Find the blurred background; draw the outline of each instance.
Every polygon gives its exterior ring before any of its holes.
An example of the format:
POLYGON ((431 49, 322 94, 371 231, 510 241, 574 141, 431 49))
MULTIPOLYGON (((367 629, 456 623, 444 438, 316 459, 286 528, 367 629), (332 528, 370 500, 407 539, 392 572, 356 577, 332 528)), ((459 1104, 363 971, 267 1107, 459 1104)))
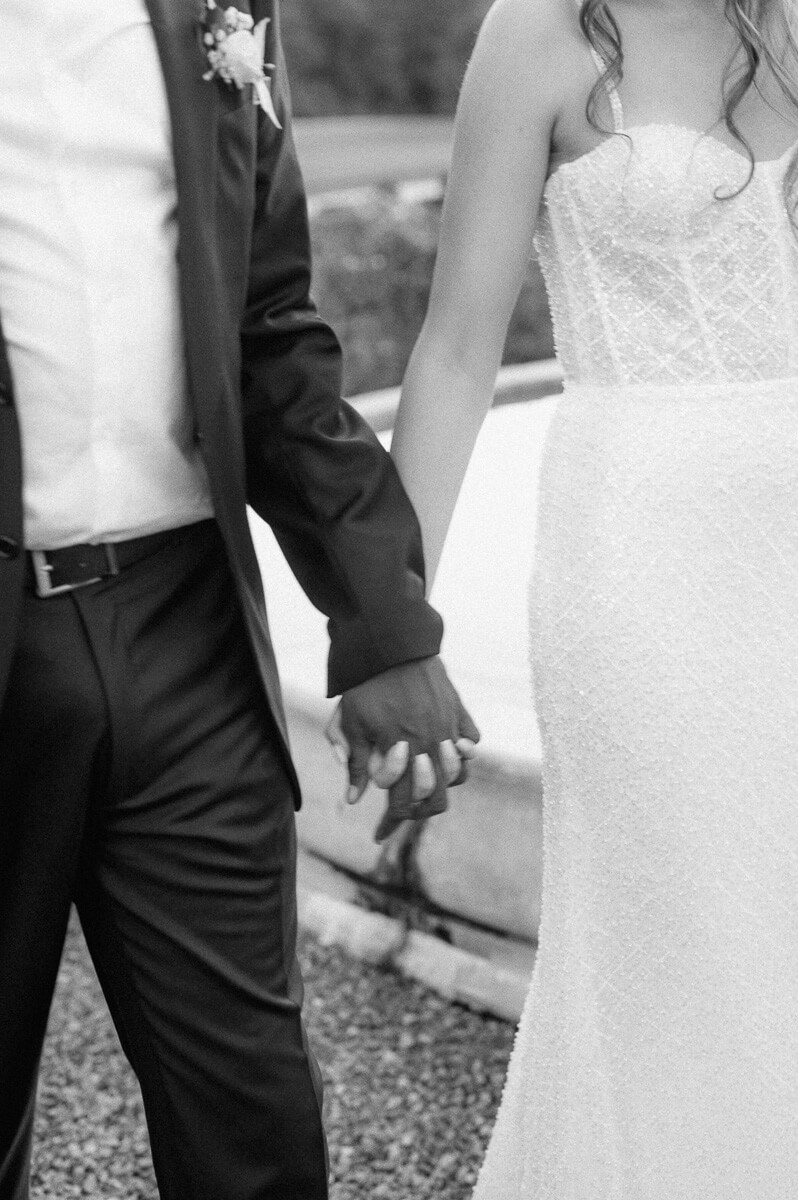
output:
MULTIPOLYGON (((284 5, 282 23, 296 118, 312 119, 310 128, 298 123, 298 143, 310 189, 313 194, 314 288, 317 304, 340 336, 345 352, 347 396, 398 384, 423 319, 434 259, 442 191, 434 186, 436 166, 442 176, 448 157, 452 118, 465 68, 490 0, 292 0, 284 5), (383 186, 345 196, 329 196, 330 173, 349 190, 369 176, 383 186), (376 122, 327 122, 326 132, 312 122, 331 117, 384 118, 376 122), (427 189, 407 187, 409 181, 430 171, 427 189)), ((532 264, 508 336, 505 363, 545 359, 553 353, 550 326, 539 270, 532 264)))
POLYGON ((461 80, 480 24, 491 3, 487 0, 402 0, 401 5, 392 0, 289 0, 282 9, 282 33, 292 81, 295 115, 301 117, 344 115, 450 115, 454 112, 461 80))

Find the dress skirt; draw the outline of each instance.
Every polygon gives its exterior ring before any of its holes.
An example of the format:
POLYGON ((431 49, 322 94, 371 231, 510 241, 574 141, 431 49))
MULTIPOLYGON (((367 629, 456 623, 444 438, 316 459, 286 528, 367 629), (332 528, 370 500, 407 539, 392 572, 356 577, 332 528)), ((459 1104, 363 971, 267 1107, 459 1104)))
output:
POLYGON ((544 745, 544 877, 540 946, 531 991, 520 1023, 500 1112, 474 1200, 792 1200, 798 1196, 798 379, 729 385, 568 389, 552 421, 542 471, 535 572, 531 592, 531 641, 535 699, 544 745))

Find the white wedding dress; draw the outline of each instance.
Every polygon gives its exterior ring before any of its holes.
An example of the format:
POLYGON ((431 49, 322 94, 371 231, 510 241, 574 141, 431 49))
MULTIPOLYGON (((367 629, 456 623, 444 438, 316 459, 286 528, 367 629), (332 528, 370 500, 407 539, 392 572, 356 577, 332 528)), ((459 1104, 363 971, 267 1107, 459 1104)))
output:
MULTIPOLYGON (((542 473, 536 565, 531 594, 533 671, 544 749, 544 882, 539 954, 498 1118, 473 1200, 796 1200, 798 1196, 798 241, 785 209, 782 186, 790 155, 757 165, 749 186, 732 200, 714 196, 745 181, 749 165, 731 146, 681 127, 641 124, 607 140, 548 179, 537 239, 567 384, 549 433, 542 473)), ((612 92, 616 129, 623 130, 620 102, 612 92)))

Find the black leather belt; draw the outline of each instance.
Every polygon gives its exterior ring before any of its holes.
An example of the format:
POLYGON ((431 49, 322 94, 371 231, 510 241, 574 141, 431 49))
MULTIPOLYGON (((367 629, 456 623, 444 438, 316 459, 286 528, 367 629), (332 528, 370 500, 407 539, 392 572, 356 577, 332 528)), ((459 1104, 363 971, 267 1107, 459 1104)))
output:
POLYGON ((181 530, 171 530, 114 543, 82 544, 49 551, 35 550, 27 552, 29 579, 38 596, 44 598, 65 593, 118 575, 122 570, 148 555, 173 539, 181 530))

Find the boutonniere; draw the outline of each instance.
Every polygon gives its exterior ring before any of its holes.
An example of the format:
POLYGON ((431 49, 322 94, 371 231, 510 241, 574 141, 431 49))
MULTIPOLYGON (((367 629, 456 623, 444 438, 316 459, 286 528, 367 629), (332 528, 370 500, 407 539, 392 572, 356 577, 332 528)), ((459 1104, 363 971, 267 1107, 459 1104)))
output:
POLYGON ((274 106, 270 90, 270 80, 265 73, 265 69, 274 70, 274 64, 265 64, 265 39, 269 19, 265 18, 255 25, 251 16, 232 6, 223 8, 213 0, 205 0, 205 9, 202 21, 202 39, 210 69, 202 77, 207 81, 217 77, 240 90, 251 84, 253 88, 253 103, 261 106, 277 129, 281 128, 274 106))

